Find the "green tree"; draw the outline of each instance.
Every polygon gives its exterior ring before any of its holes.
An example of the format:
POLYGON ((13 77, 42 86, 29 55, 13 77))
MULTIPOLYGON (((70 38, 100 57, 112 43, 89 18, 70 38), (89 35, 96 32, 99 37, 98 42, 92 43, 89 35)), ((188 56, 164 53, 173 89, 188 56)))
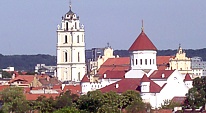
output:
POLYGON ((189 89, 188 94, 187 92, 186 96, 187 97, 184 103, 186 108, 192 108, 194 110, 195 108, 204 107, 206 100, 206 77, 200 78, 198 77, 194 79, 193 82, 193 88, 189 89))
POLYGON ((91 112, 96 113, 101 106, 102 108, 103 102, 103 96, 102 92, 101 92, 98 90, 94 91, 92 91, 87 93, 87 95, 83 95, 79 98, 77 102, 77 106, 80 110, 84 110, 88 112, 91 112))
POLYGON ((79 97, 79 96, 75 94, 71 94, 71 91, 67 91, 61 95, 60 96, 56 98, 56 102, 55 105, 56 109, 59 109, 64 107, 73 106, 71 105, 75 102, 76 103, 79 97))
POLYGON ((54 113, 84 113, 82 112, 76 108, 74 107, 64 107, 66 108, 62 108, 58 110, 53 112, 54 113))
POLYGON ((129 90, 125 92, 120 96, 122 96, 121 99, 120 104, 120 108, 123 109, 127 107, 128 106, 130 106, 135 100, 138 104, 139 101, 141 104, 142 100, 142 99, 139 93, 135 91, 129 90))
POLYGON ((126 107, 126 109, 127 113, 146 113, 144 112, 148 109, 151 110, 149 109, 151 108, 147 108, 147 104, 143 103, 144 102, 134 100, 131 104, 126 107))
POLYGON ((2 107, 3 112, 8 113, 8 112, 23 113, 29 110, 29 106, 23 93, 23 89, 18 87, 11 87, 4 89, 1 93, 1 99, 3 102, 4 103, 2 107))
POLYGON ((36 100, 36 103, 35 108, 43 113, 47 113, 46 112, 50 113, 54 111, 55 111, 55 101, 53 97, 47 98, 45 96, 41 96, 37 98, 39 99, 36 100))

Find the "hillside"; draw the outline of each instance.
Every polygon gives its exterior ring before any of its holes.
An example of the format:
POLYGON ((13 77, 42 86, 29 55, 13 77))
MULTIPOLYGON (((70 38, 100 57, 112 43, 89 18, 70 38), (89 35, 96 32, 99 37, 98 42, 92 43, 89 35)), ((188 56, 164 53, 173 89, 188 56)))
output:
POLYGON ((35 55, 4 55, 0 54, 0 69, 5 68, 9 66, 14 66, 15 68, 15 70, 19 70, 34 71, 34 67, 36 66, 36 64, 42 63, 40 64, 52 65, 56 65, 56 56, 46 55, 41 54, 35 55))
MULTIPOLYGON (((15 68, 15 70, 19 70, 34 71, 34 66, 35 68, 36 64, 40 64, 52 65, 56 65, 56 56, 46 55, 42 54, 34 55, 4 55, 0 54, 0 69, 5 68, 9 66, 14 66, 15 68)), ((202 48, 204 49, 199 49, 195 50, 191 49, 185 50, 188 57, 192 57, 197 56, 202 57, 205 62, 206 60, 206 48, 202 48)), ((167 55, 165 56, 175 55, 177 51, 178 50, 172 50, 168 49, 170 50, 159 50, 157 53, 158 56, 162 56, 167 55)), ((129 55, 129 54, 128 50, 115 50, 114 53, 114 55, 119 55, 121 57, 128 57, 129 55)))

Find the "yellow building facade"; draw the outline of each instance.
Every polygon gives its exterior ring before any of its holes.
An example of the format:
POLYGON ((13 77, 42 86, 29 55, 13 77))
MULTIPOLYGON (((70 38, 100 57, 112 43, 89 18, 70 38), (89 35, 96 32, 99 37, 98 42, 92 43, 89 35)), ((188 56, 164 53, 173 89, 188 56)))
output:
POLYGON ((170 58, 170 68, 168 69, 174 70, 175 70, 175 69, 179 71, 180 73, 185 75, 186 73, 193 74, 193 72, 191 68, 191 59, 187 57, 186 56, 185 50, 184 52, 181 47, 180 45, 178 49, 178 50, 175 56, 176 57, 170 58))

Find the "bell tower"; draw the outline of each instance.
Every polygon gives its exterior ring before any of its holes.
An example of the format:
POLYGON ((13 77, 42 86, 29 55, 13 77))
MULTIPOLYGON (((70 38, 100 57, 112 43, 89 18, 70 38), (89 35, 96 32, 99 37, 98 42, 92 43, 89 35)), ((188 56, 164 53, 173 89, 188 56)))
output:
POLYGON ((71 81, 80 82, 86 72, 85 55, 85 34, 84 25, 80 23, 79 15, 78 17, 72 10, 72 6, 70 1, 69 10, 62 18, 61 25, 58 25, 57 28, 57 43, 56 47, 57 51, 57 76, 60 81, 71 81))

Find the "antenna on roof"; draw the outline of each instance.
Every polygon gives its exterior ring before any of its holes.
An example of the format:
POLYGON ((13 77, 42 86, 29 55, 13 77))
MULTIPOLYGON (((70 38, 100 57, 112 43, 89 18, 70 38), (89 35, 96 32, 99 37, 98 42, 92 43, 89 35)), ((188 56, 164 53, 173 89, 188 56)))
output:
POLYGON ((144 27, 143 18, 142 20, 142 29, 141 27, 142 31, 143 33, 144 31, 144 27))

